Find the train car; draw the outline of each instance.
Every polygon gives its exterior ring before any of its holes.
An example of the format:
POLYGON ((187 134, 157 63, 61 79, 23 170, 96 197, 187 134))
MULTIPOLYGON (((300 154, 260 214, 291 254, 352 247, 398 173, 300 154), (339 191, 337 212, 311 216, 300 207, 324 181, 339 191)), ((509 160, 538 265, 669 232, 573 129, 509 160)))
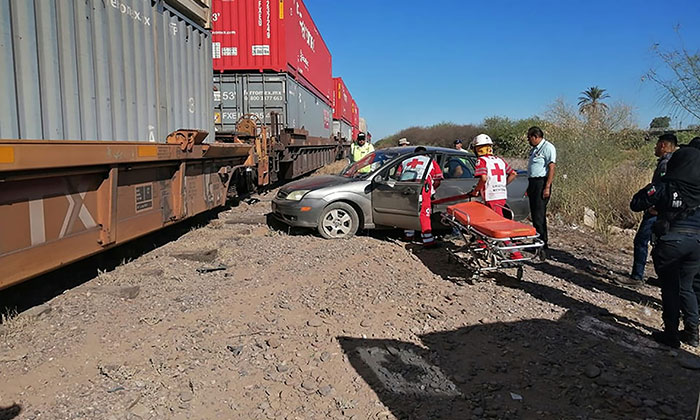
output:
POLYGON ((356 140, 357 136, 359 133, 359 123, 360 119, 359 114, 359 109, 355 100, 353 98, 352 105, 352 141, 356 140))
POLYGON ((333 136, 341 142, 352 142, 353 138, 352 133, 353 126, 352 125, 354 105, 354 101, 342 78, 338 77, 333 79, 334 84, 333 105, 333 136))
POLYGON ((343 146, 332 137, 332 59, 329 50, 302 0, 286 0, 262 2, 255 0, 213 0, 212 30, 213 40, 215 127, 218 139, 227 140, 236 138, 236 127, 244 120, 258 125, 257 132, 265 128, 270 136, 263 163, 258 163, 258 185, 299 177, 333 161, 343 146))
POLYGON ((204 28, 209 11, 205 0, 121 0, 117 1, 83 0, 61 2, 61 7, 50 1, 0 1, 0 10, 0 120, 0 289, 65 265, 224 204, 236 174, 252 165, 251 144, 218 144, 213 137, 213 102, 211 97, 212 53, 211 34, 204 28))

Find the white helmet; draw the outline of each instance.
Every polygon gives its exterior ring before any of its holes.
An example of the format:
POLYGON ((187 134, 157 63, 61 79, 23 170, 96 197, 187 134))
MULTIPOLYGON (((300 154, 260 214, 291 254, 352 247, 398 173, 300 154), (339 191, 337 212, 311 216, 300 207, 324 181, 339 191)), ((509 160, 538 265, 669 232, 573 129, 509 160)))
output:
POLYGON ((408 145, 410 144, 408 140, 406 139, 408 138, 401 138, 400 140, 399 138, 398 144, 401 145, 408 145))
POLYGON ((487 145, 493 145, 493 142, 491 138, 486 134, 479 134, 479 135, 475 137, 472 143, 472 147, 477 147, 487 145))

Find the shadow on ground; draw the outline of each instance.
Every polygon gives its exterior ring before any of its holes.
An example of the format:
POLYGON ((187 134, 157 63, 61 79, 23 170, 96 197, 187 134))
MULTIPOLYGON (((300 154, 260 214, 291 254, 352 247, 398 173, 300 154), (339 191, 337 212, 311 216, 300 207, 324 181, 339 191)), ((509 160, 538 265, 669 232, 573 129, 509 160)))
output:
POLYGON ((352 366, 377 394, 385 406, 399 419, 466 419, 471 418, 538 419, 543 418, 574 419, 693 418, 699 389, 698 372, 681 368, 679 361, 697 357, 679 350, 678 358, 670 357, 667 350, 623 327, 570 311, 557 321, 538 319, 506 323, 482 324, 420 336, 423 347, 405 341, 338 337, 339 341, 352 366))
POLYGON ((17 404, 14 404, 8 407, 0 407, 0 420, 10 420, 16 418, 20 414, 22 410, 21 406, 17 404))

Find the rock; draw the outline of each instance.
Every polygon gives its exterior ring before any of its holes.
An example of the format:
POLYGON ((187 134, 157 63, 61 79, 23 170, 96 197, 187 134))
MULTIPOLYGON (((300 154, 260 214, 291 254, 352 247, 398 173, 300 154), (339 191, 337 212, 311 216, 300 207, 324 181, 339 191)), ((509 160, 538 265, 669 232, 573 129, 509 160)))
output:
POLYGON ((318 318, 315 318, 307 321, 307 325, 311 327, 319 327, 324 324, 323 323, 322 320, 318 318))
POLYGON ((324 385, 318 389, 318 393, 322 396, 327 396, 331 394, 332 392, 332 387, 329 385, 324 385))
POLYGON ((360 322, 360 326, 365 328, 370 327, 371 323, 367 320, 363 320, 360 322))
POLYGON ((188 402, 192 400, 194 396, 193 392, 189 389, 188 389, 181 391, 178 396, 181 401, 184 402, 188 402))
POLYGON ((234 356, 238 356, 241 354, 244 347, 245 346, 239 345, 241 346, 233 346, 230 345, 226 346, 227 350, 231 352, 234 356))
POLYGON ((144 405, 140 403, 137 403, 130 409, 131 413, 143 419, 149 417, 150 415, 150 409, 144 405))
POLYGON ((276 370, 281 373, 285 373, 288 372, 290 368, 286 365, 284 364, 279 364, 281 365, 277 365, 276 370))
POLYGON ((588 364, 590 365, 587 365, 584 372, 587 377, 592 379, 593 378, 600 376, 601 372, 600 368, 592 364, 588 364))
POLYGON ((694 358, 684 358, 679 360, 679 364, 684 368, 694 370, 700 370, 700 358, 696 357, 694 358))
POLYGON ((43 304, 41 305, 35 306, 25 311, 22 316, 30 318, 38 318, 51 312, 53 308, 47 304, 43 304))
POLYGON ((587 207, 584 207, 583 224, 583 225, 591 228, 595 228, 597 224, 596 216, 595 212, 591 209, 587 207))
POLYGON ((672 417, 675 415, 675 411, 670 407, 666 405, 662 405, 657 408, 662 412, 662 413, 670 417, 672 417))
POLYGON ((637 408, 642 406, 642 401, 634 397, 626 397, 625 400, 630 406, 637 408))
POLYGON ((523 399, 524 398, 520 395, 512 392, 510 392, 510 397, 511 395, 512 400, 517 401, 522 401, 523 399))
POLYGON ((648 399, 644 399, 646 400, 643 400, 643 404, 647 407, 653 408, 654 407, 658 405, 656 401, 648 399))
POLYGON ((472 411, 475 416, 482 416, 484 413, 484 409, 480 407, 478 407, 472 411))
POLYGON ((312 390, 316 389, 316 384, 314 381, 310 380, 304 380, 306 381, 302 382, 301 387, 305 390, 310 391, 314 391, 312 390))
POLYGON ((457 374, 453 376, 453 380, 454 379, 456 383, 460 384, 464 384, 468 381, 462 376, 457 374))
POLYGON ((330 360, 331 356, 330 353, 324 351, 324 352, 321 353, 320 358, 321 362, 325 362, 329 360, 330 360))
POLYGON ((127 287, 121 287, 117 290, 116 295, 117 296, 121 298, 129 300, 130 299, 135 299, 140 293, 140 286, 129 286, 127 287))
POLYGON ((278 348, 281 344, 281 340, 275 337, 271 337, 273 338, 269 338, 267 341, 268 346, 274 349, 274 348, 278 348))
POLYGON ((396 356, 399 354, 399 350, 395 347, 391 346, 387 346, 386 348, 389 353, 394 356, 396 356))

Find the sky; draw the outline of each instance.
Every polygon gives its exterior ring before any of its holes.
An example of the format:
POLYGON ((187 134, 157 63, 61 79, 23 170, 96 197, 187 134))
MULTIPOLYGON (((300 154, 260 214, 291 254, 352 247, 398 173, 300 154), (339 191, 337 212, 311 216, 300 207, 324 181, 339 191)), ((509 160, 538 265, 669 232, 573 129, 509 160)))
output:
MULTIPOLYGON (((610 96, 606 103, 621 101, 633 107, 640 127, 647 127, 652 118, 671 114, 670 110, 661 102, 659 88, 651 81, 641 81, 650 68, 663 69, 650 48, 655 44, 673 49, 681 44, 674 28, 679 25, 683 42, 690 51, 700 51, 700 0, 636 1, 625 0, 491 1, 465 0, 305 0, 306 5, 333 56, 333 75, 344 79, 375 139, 380 139, 411 126, 426 126, 442 122, 477 124, 491 116, 503 116, 515 119, 543 114, 558 97, 576 105, 580 92, 592 86, 604 88, 610 96)), ((684 125, 698 122, 685 116, 673 118, 671 126, 684 125)))

